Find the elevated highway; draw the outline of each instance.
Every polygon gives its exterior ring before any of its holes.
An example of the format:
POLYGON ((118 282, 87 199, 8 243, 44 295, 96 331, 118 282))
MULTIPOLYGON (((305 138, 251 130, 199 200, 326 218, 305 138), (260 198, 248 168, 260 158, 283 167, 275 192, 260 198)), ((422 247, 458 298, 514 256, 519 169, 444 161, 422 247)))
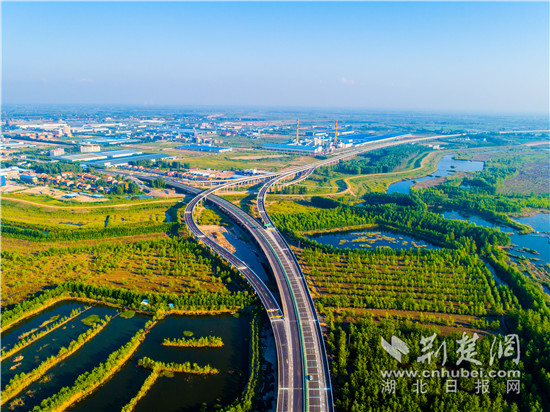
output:
POLYGON ((277 351, 278 365, 278 384, 277 411, 303 411, 306 407, 301 382, 305 380, 304 369, 300 354, 301 348, 300 335, 296 329, 301 326, 294 315, 294 311, 286 308, 293 306, 292 292, 289 284, 281 280, 284 276, 279 268, 276 253, 270 248, 265 236, 265 230, 258 222, 232 203, 212 194, 218 187, 196 194, 201 190, 170 180, 166 180, 169 185, 196 195, 187 206, 184 213, 184 220, 189 229, 198 240, 220 255, 241 272, 254 288, 267 311, 274 334, 277 351), (246 264, 206 236, 199 228, 194 217, 194 208, 207 198, 219 209, 233 218, 239 225, 248 230, 255 240, 261 247, 274 271, 281 294, 283 310, 281 310, 276 300, 263 282, 253 270, 246 264))
POLYGON ((254 288, 269 314, 281 310, 270 291, 250 267, 207 237, 199 228, 194 218, 194 208, 201 202, 207 199, 231 217, 251 234, 266 256, 275 277, 280 293, 284 317, 269 316, 275 336, 278 360, 278 388, 277 411, 281 412, 294 411, 334 411, 329 369, 323 337, 316 311, 304 277, 297 260, 283 237, 275 228, 265 209, 266 196, 272 186, 293 178, 292 184, 309 177, 314 169, 347 160, 364 152, 384 147, 417 142, 448 136, 434 136, 429 137, 403 139, 389 138, 309 165, 298 167, 282 173, 272 173, 227 181, 205 191, 188 186, 174 179, 165 179, 170 186, 182 189, 196 195, 187 206, 185 210, 185 222, 194 236, 212 250, 218 253, 241 272, 254 288), (261 189, 258 196, 258 209, 263 225, 232 203, 213 194, 215 191, 233 186, 262 181, 268 180, 261 189))

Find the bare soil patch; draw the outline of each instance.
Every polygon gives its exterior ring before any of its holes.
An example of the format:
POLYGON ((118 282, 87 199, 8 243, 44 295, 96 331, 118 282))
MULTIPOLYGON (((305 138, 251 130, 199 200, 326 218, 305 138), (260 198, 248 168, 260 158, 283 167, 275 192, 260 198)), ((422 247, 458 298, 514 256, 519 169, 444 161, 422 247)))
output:
POLYGON ((207 236, 212 240, 232 253, 235 253, 236 250, 234 246, 225 238, 224 233, 228 233, 228 231, 225 227, 216 225, 201 225, 200 228, 205 234, 207 236))
MULTIPOLYGON (((62 191, 58 189, 47 186, 36 186, 22 191, 21 193, 31 195, 38 195, 49 196, 58 200, 63 199, 67 192, 62 191)), ((75 197, 71 198, 71 200, 81 202, 104 202, 108 200, 107 198, 93 198, 88 196, 78 195, 75 197)))

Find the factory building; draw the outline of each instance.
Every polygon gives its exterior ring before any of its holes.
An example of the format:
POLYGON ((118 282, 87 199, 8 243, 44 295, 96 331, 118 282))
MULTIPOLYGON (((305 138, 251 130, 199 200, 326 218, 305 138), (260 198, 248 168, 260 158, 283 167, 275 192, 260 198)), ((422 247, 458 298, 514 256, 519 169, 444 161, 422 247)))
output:
POLYGON ((34 184, 38 182, 38 178, 36 176, 32 175, 21 174, 19 177, 20 180, 26 183, 34 184))
POLYGON ((49 156, 51 157, 60 156, 64 154, 65 152, 64 148, 56 148, 49 151, 49 156))
POLYGON ((97 154, 99 154, 108 158, 114 158, 125 157, 129 156, 142 154, 142 152, 131 150, 112 150, 110 151, 102 151, 97 154))
POLYGON ((101 160, 93 161, 86 161, 82 163, 95 168, 117 167, 116 166, 128 165, 132 161, 149 160, 153 161, 160 160, 165 160, 176 159, 176 157, 170 155, 155 153, 148 153, 146 154, 141 154, 130 156, 118 157, 114 157, 107 159, 105 158, 101 160))
POLYGON ((275 150, 298 153, 303 153, 313 155, 322 153, 323 149, 321 146, 302 145, 294 143, 267 143, 262 146, 263 149, 271 150, 275 150))
POLYGON ((83 153, 98 152, 101 150, 99 145, 81 145, 80 148, 80 152, 83 153))
POLYGON ((99 153, 80 153, 78 154, 67 155, 55 156, 53 157, 54 159, 59 160, 71 162, 87 161, 91 161, 105 159, 108 157, 102 155, 99 153))
POLYGON ((188 144, 189 145, 184 145, 176 147, 177 149, 195 151, 207 152, 216 153, 221 153, 228 152, 232 151, 232 148, 213 146, 208 145, 188 144))

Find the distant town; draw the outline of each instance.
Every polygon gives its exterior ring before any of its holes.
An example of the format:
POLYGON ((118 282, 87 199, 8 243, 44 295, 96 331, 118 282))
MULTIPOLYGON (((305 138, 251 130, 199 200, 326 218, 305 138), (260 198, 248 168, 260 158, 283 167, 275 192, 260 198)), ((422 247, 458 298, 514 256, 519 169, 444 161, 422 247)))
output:
POLYGON ((306 120, 282 118, 270 120, 257 120, 250 113, 237 117, 234 113, 211 113, 184 115, 168 112, 158 116, 116 113, 102 117, 96 114, 89 116, 78 114, 59 119, 56 113, 36 115, 22 111, 4 116, 0 146, 3 167, 0 171, 0 187, 2 192, 18 191, 28 186, 46 186, 57 189, 56 198, 70 199, 91 198, 98 200, 109 194, 140 193, 146 188, 133 182, 131 175, 137 172, 201 182, 226 180, 271 172, 255 167, 230 167, 225 170, 218 167, 198 167, 186 161, 199 153, 226 156, 231 153, 234 158, 245 161, 248 157, 238 156, 253 151, 262 154, 259 158, 281 160, 299 157, 314 158, 381 140, 410 137, 410 129, 390 127, 380 122, 359 122, 353 119, 349 122, 328 121, 309 116, 306 120))

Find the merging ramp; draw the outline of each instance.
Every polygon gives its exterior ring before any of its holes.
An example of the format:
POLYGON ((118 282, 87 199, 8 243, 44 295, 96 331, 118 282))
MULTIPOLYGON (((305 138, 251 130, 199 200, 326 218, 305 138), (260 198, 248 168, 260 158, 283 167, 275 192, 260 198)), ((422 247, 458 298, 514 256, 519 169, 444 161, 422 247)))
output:
POLYGON ((293 179, 289 184, 293 184, 308 178, 315 168, 336 163, 350 159, 364 152, 384 147, 417 142, 448 136, 433 136, 407 139, 388 138, 375 142, 371 145, 352 150, 309 165, 298 167, 282 173, 272 173, 230 181, 204 191, 184 184, 173 179, 165 179, 170 186, 184 190, 195 195, 186 207, 184 216, 185 222, 191 232, 198 240, 217 253, 241 272, 250 283, 258 295, 268 314, 274 332, 278 361, 278 389, 277 412, 304 411, 321 412, 334 410, 329 368, 322 332, 316 311, 303 274, 297 260, 285 239, 274 226, 265 209, 266 196, 273 184, 281 184, 284 179, 293 179), (263 282, 249 266, 205 235, 199 228, 194 218, 194 208, 207 198, 251 234, 266 256, 275 277, 281 297, 282 312, 276 300, 263 282), (269 180, 262 187, 258 195, 258 210, 263 224, 261 224, 241 209, 225 199, 215 196, 214 192, 228 187, 263 180, 269 180))
MULTIPOLYGON (((304 410, 304 402, 302 386, 295 383, 303 380, 303 369, 299 358, 296 358, 296 346, 300 347, 300 342, 295 329, 298 324, 294 318, 286 316, 265 284, 259 277, 247 264, 236 257, 227 250, 206 236, 199 228, 194 218, 193 213, 196 206, 206 198, 224 212, 230 216, 241 226, 249 231, 253 236, 257 243, 261 245, 270 263, 275 263, 276 255, 265 248, 266 243, 261 233, 262 228, 260 224, 242 210, 226 200, 212 194, 219 187, 202 192, 196 189, 171 180, 166 180, 170 186, 184 190, 196 195, 187 206, 184 213, 184 220, 189 229, 197 239, 222 257, 241 272, 250 283, 258 295, 267 312, 274 334, 277 351, 278 365, 278 384, 277 411, 299 411, 304 410)), ((289 303, 281 296, 284 308, 289 303)), ((284 288, 286 295, 288 295, 288 288, 284 288)))
POLYGON ((268 242, 277 255, 278 260, 291 287, 291 292, 295 305, 295 312, 294 316, 299 324, 298 328, 301 340, 301 353, 295 355, 303 358, 305 373, 305 378, 303 385, 307 406, 306 410, 313 411, 333 411, 333 399, 328 360, 322 332, 314 304, 308 289, 305 278, 296 258, 285 239, 274 226, 265 209, 265 197, 270 187, 278 180, 287 177, 283 176, 266 183, 261 189, 258 196, 258 211, 265 226, 270 228, 267 237, 268 242))

